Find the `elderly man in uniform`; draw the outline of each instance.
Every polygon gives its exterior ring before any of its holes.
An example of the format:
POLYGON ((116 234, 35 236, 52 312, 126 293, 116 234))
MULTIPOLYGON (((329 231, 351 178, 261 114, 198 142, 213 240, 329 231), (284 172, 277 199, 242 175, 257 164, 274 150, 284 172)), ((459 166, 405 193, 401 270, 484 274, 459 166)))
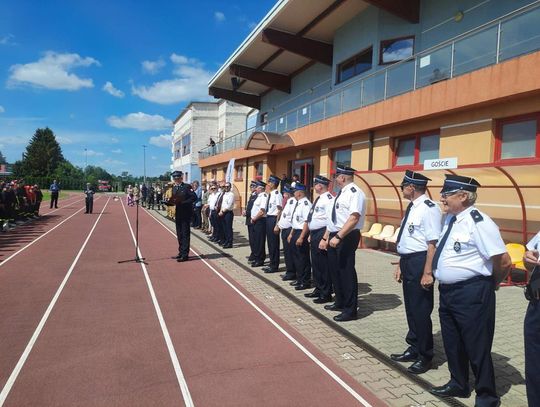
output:
POLYGON ((292 229, 288 237, 288 242, 290 245, 290 251, 294 269, 296 276, 296 280, 291 283, 298 291, 311 288, 311 264, 309 252, 309 241, 308 243, 309 230, 307 222, 308 216, 311 209, 311 204, 309 200, 306 196, 306 186, 300 182, 296 182, 294 190, 294 194, 296 201, 291 218, 292 229))
POLYGON ((222 223, 224 239, 222 246, 224 248, 232 248, 233 238, 233 221, 234 213, 233 215, 234 203, 234 194, 231 190, 231 182, 226 182, 224 186, 223 201, 222 199, 221 209, 217 216, 221 219, 222 223))
POLYGON ((308 298, 314 298, 314 303, 321 304, 332 302, 332 284, 330 275, 327 251, 319 249, 320 242, 326 231, 326 227, 328 220, 328 213, 333 204, 334 197, 327 191, 331 180, 321 175, 317 175, 314 179, 314 187, 315 191, 318 195, 312 206, 308 216, 307 221, 310 232, 310 241, 311 263, 315 288, 313 292, 304 295, 308 298))
POLYGON ((266 218, 266 237, 270 262, 268 267, 263 268, 264 273, 271 273, 278 272, 280 257, 280 243, 279 235, 274 233, 274 229, 283 207, 282 208, 283 197, 278 189, 281 179, 271 174, 268 181, 269 195, 265 208, 266 218))
POLYGON ((451 378, 447 385, 431 388, 431 393, 440 396, 466 397, 470 396, 469 381, 469 363, 475 375, 476 407, 500 406, 500 400, 496 392, 494 372, 491 353, 495 324, 495 288, 507 274, 511 266, 511 261, 497 226, 488 216, 476 209, 474 205, 477 198, 476 190, 480 185, 475 179, 456 175, 447 175, 441 193, 441 201, 447 213, 442 232, 432 262, 435 278, 439 281, 440 301, 439 311, 441 330, 451 378))
POLYGON ((266 216, 265 209, 269 194, 265 193, 266 184, 262 181, 256 181, 257 187, 256 189, 257 195, 251 210, 251 222, 253 226, 253 248, 254 246, 253 260, 251 264, 252 267, 262 267, 266 258, 265 242, 266 232, 266 216))
POLYGON ((274 229, 274 233, 281 234, 286 270, 285 274, 281 275, 283 281, 296 280, 296 275, 294 269, 293 261, 291 255, 291 250, 290 245, 287 240, 292 228, 292 216, 297 200, 292 196, 293 192, 289 185, 283 185, 283 195, 285 203, 277 223, 274 229))
POLYGON ((86 188, 83 192, 85 195, 85 203, 86 209, 85 214, 91 214, 93 211, 93 199, 95 191, 92 188, 90 183, 86 183, 86 188))
POLYGON ((174 171, 172 174, 174 184, 172 188, 172 200, 175 205, 175 217, 176 231, 179 248, 179 252, 176 258, 178 262, 187 261, 190 247, 190 225, 193 209, 193 204, 196 200, 196 196, 190 184, 183 183, 183 175, 182 171, 174 171))
POLYGON ((250 254, 248 257, 248 262, 254 261, 254 248, 253 229, 253 225, 251 222, 251 212, 254 203, 258 195, 256 191, 257 186, 255 180, 252 180, 250 184, 250 193, 249 197, 244 214, 246 218, 245 222, 247 226, 249 244, 250 248, 250 254))
POLYGON ((440 235, 442 214, 438 205, 427 197, 426 192, 427 183, 430 179, 419 173, 406 170, 401 186, 403 197, 410 201, 401 224, 396 243, 398 252, 400 256, 400 262, 395 274, 396 281, 403 282, 403 295, 408 326, 409 330, 405 339, 409 346, 402 354, 392 354, 391 359, 401 362, 414 362, 407 370, 412 373, 421 374, 430 369, 433 356, 433 340, 431 314, 433 309, 434 302, 432 268, 432 261, 435 251, 436 243, 440 235))
POLYGON ((529 406, 540 406, 540 303, 540 258, 539 254, 540 246, 540 231, 529 241, 524 258, 525 265, 532 273, 526 289, 526 297, 529 302, 524 323, 525 355, 525 373, 527 396, 529 406))
POLYGON ((361 238, 360 231, 363 227, 365 215, 365 194, 353 181, 355 170, 349 167, 339 165, 336 170, 336 183, 341 188, 329 211, 327 229, 319 247, 323 250, 328 250, 328 260, 331 265, 330 271, 335 293, 335 300, 333 304, 325 305, 325 309, 333 311, 341 311, 333 319, 338 322, 350 321, 357 318, 358 298, 358 284, 355 266, 355 253, 361 238))

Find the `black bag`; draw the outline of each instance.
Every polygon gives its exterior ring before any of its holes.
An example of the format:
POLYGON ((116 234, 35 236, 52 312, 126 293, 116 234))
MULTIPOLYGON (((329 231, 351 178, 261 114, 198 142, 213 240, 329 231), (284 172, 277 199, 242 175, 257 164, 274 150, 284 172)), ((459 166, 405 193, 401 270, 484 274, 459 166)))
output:
POLYGON ((524 293, 527 300, 532 301, 540 301, 540 268, 537 264, 534 268, 531 274, 528 284, 526 285, 524 293))

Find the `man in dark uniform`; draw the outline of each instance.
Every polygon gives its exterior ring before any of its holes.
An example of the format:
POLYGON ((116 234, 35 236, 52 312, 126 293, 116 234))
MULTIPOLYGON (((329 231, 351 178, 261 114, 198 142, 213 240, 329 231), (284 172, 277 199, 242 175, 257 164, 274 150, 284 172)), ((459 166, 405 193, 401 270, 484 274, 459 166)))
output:
POLYGON ((440 196, 447 214, 441 235, 432 261, 433 273, 439 284, 440 297, 439 313, 442 336, 451 378, 447 384, 432 388, 430 393, 444 397, 469 397, 469 364, 474 372, 476 394, 475 407, 498 407, 501 403, 496 391, 494 370, 491 352, 495 326, 495 288, 506 276, 512 264, 497 226, 490 217, 473 207, 477 198, 476 191, 480 184, 472 178, 456 175, 447 175, 440 196))
POLYGON ((251 212, 254 203, 257 197, 256 186, 257 188, 256 181, 252 180, 250 184, 250 190, 251 192, 247 204, 245 211, 246 223, 247 227, 249 244, 250 248, 250 254, 248 257, 248 261, 250 262, 254 260, 254 252, 253 229, 253 225, 251 221, 251 212))
POLYGON ((426 195, 427 184, 430 179, 419 173, 406 170, 401 186, 403 197, 410 201, 401 224, 396 243, 397 250, 400 255, 400 262, 395 274, 395 280, 403 283, 403 294, 407 321, 409 330, 405 338, 409 348, 400 354, 392 354, 390 359, 401 362, 414 362, 407 370, 412 373, 417 374, 426 372, 431 366, 431 361, 433 357, 433 340, 431 315, 434 303, 432 268, 431 264, 435 250, 436 243, 440 235, 442 214, 439 206, 426 195))
POLYGON ((94 193, 95 193, 90 183, 86 183, 86 189, 82 192, 85 194, 85 198, 86 210, 85 214, 91 214, 93 210, 93 201, 94 193))
POLYGON ((251 264, 252 267, 262 267, 266 258, 265 242, 266 234, 266 228, 265 209, 268 198, 268 195, 265 191, 266 184, 262 181, 257 181, 257 198, 256 198, 251 211, 251 222, 253 226, 253 236, 254 258, 251 264))
POLYGON ((527 250, 524 257, 524 262, 527 269, 532 272, 526 293, 526 298, 530 301, 527 310, 524 323, 525 355, 525 374, 527 395, 529 406, 540 406, 540 257, 539 253, 540 247, 540 231, 531 239, 527 245, 527 250))
POLYGON ((290 284, 298 291, 311 288, 311 265, 308 240, 309 232, 307 221, 308 216, 311 208, 311 204, 309 200, 306 196, 306 186, 298 181, 295 185, 294 194, 296 201, 291 218, 291 223, 292 227, 288 239, 290 246, 290 253, 297 280, 290 284))
POLYGON ((175 215, 176 231, 179 247, 179 252, 176 258, 178 262, 187 261, 190 247, 190 224, 193 208, 193 204, 196 200, 196 196, 190 184, 183 183, 183 175, 182 171, 175 171, 171 174, 174 182, 171 201, 175 204, 175 215))
POLYGON ((296 275, 291 253, 291 249, 288 238, 292 228, 292 215, 297 201, 293 196, 293 192, 290 185, 283 185, 284 206, 277 224, 274 229, 274 233, 279 234, 281 233, 281 240, 283 248, 284 257, 286 268, 286 273, 281 275, 283 281, 296 280, 296 275))
POLYGON ((283 201, 283 197, 278 188, 281 180, 278 177, 271 175, 268 180, 269 194, 265 209, 266 217, 266 237, 270 262, 268 267, 264 267, 263 270, 266 273, 271 273, 278 272, 280 257, 280 243, 279 234, 275 234, 274 231, 276 224, 282 210, 283 201))

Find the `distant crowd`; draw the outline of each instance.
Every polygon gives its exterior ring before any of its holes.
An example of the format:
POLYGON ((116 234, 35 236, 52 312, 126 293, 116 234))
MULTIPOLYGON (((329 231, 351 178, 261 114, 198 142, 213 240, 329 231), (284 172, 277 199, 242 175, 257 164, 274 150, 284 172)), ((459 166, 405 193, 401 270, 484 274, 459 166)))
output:
POLYGON ((0 182, 0 230, 4 232, 9 230, 32 219, 38 218, 41 203, 43 199, 43 193, 37 184, 33 185, 27 185, 23 179, 19 180, 4 181, 0 182))

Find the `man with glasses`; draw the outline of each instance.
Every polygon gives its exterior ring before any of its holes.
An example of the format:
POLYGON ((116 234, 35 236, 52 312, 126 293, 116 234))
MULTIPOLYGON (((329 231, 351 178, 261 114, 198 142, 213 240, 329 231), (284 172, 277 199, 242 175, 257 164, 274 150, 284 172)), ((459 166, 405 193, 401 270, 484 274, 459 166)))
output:
POLYGON ((172 200, 175 205, 175 217, 176 231, 179 248, 179 254, 175 257, 178 262, 188 261, 190 246, 190 226, 193 210, 193 204, 197 198, 190 184, 183 183, 183 175, 182 171, 173 171, 172 176, 174 184, 172 188, 172 200))
POLYGON ((442 336, 451 378, 447 385, 431 388, 431 393, 438 396, 465 397, 470 396, 469 381, 469 363, 475 375, 476 406, 483 407, 500 406, 500 400, 496 392, 493 363, 491 353, 495 324, 495 288, 505 277, 511 268, 511 261, 497 226, 490 217, 475 208, 479 183, 473 178, 455 175, 447 175, 441 193, 441 201, 447 214, 439 241, 432 262, 434 276, 439 281, 440 301, 439 312, 442 336))
POLYGON ((390 359, 401 362, 414 362, 407 370, 412 373, 421 374, 430 369, 433 356, 433 340, 431 315, 434 303, 432 261, 435 251, 436 243, 440 235, 442 214, 439 206, 426 195, 427 184, 430 179, 419 173, 406 170, 401 186, 404 198, 410 201, 401 224, 396 243, 397 250, 400 255, 400 262, 395 274, 396 281, 403 283, 403 295, 408 326, 409 330, 405 338, 410 347, 401 354, 392 354, 390 359))
POLYGON ((223 198, 220 211, 218 214, 218 216, 222 223, 223 232, 224 238, 222 246, 224 249, 232 248, 233 236, 233 221, 234 213, 233 215, 234 203, 234 194, 231 190, 231 182, 225 182, 224 187, 223 198))
POLYGON ((338 164, 336 171, 336 176, 335 180, 340 190, 333 203, 328 209, 328 220, 325 234, 321 241, 319 248, 328 251, 328 261, 331 266, 330 271, 335 293, 335 303, 324 306, 326 310, 341 312, 332 318, 338 322, 350 321, 357 318, 358 298, 358 284, 355 266, 355 253, 361 238, 360 231, 363 227, 365 215, 365 194, 353 181, 355 169, 338 164))

